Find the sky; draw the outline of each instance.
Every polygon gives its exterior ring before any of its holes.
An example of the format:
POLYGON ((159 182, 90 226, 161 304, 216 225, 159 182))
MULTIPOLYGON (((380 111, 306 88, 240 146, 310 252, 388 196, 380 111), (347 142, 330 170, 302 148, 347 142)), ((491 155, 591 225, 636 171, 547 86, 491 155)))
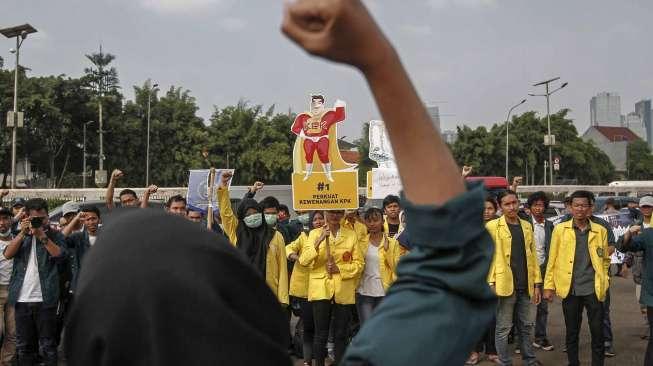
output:
MULTIPOLYGON (((653 74, 650 69, 653 52, 653 3, 649 0, 560 0, 538 1, 506 0, 365 0, 366 4, 398 51, 425 104, 439 105, 443 129, 454 129, 456 125, 487 126, 505 120, 508 109, 531 93, 542 93, 544 89, 531 86, 536 82, 558 76, 570 85, 551 96, 551 111, 568 108, 580 134, 589 127, 589 99, 603 90, 621 94, 622 115, 634 110, 635 101, 653 96, 653 74)), ((29 23, 40 31, 30 35, 21 48, 21 64, 32 69, 32 75, 65 74, 77 78, 89 64, 84 55, 98 50, 100 42, 105 51, 114 54, 123 92, 127 98, 133 99, 133 87, 150 78, 163 89, 178 86, 188 89, 197 100, 201 117, 208 119, 215 107, 221 108, 244 100, 267 107, 274 104, 278 112, 303 111, 308 108, 310 93, 324 93, 330 106, 338 98, 347 102, 348 117, 339 130, 350 141, 360 136, 363 122, 381 118, 364 80, 357 70, 308 56, 279 32, 284 0, 3 0, 0 27, 29 23)), ((531 110, 546 114, 544 97, 531 97, 516 112, 531 110)), ((1 38, 0 55, 11 69, 14 57, 8 50, 15 45, 12 40, 1 38)))

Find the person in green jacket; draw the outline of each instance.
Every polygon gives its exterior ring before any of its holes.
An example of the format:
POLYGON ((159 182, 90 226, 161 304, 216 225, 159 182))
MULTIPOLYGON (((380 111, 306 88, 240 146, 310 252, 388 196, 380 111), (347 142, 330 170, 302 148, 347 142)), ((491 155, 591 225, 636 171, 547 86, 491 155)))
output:
POLYGON ((382 303, 353 340, 342 361, 342 365, 462 365, 481 336, 478 330, 486 328, 492 319, 496 306, 496 298, 485 281, 492 257, 492 242, 483 225, 482 216, 485 191, 481 184, 466 187, 451 153, 433 125, 396 52, 360 0, 298 0, 286 3, 282 31, 308 53, 334 61, 351 65, 360 70, 368 82, 384 121, 391 141, 403 187, 402 202, 409 218, 407 229, 414 247, 400 262, 397 268, 398 279, 390 289, 382 303))

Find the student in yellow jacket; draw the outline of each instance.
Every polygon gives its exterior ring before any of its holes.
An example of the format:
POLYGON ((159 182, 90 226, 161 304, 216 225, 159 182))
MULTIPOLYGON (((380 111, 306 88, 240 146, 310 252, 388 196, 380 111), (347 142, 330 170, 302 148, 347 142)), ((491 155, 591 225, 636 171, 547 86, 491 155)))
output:
POLYGON ((359 215, 357 210, 346 210, 343 219, 341 222, 341 226, 354 231, 357 236, 359 241, 363 241, 367 235, 367 229, 365 224, 361 222, 359 215))
POLYGON ((607 229, 589 219, 593 211, 594 195, 587 191, 576 191, 571 196, 571 212, 574 219, 557 224, 553 231, 544 285, 544 298, 551 302, 555 293, 563 299, 562 304, 566 327, 566 345, 569 365, 579 365, 578 348, 578 341, 583 309, 587 309, 589 327, 591 335, 592 365, 602 365, 604 360, 603 319, 604 315, 602 303, 605 298, 609 283, 608 271, 610 264, 611 249, 608 245, 608 234, 607 229))
POLYGON ((512 355, 508 348, 508 335, 515 322, 519 335, 521 353, 524 364, 529 365, 539 364, 536 359, 531 341, 534 327, 536 305, 541 301, 541 291, 542 281, 540 269, 538 265, 532 227, 530 223, 519 218, 519 201, 515 192, 508 190, 498 194, 498 202, 503 214, 500 218, 487 222, 486 227, 495 244, 495 251, 488 276, 488 281, 498 297, 497 317, 496 322, 495 341, 498 355, 501 363, 505 365, 512 364, 512 355), (512 319, 514 313, 517 319, 512 319))
POLYGON ((288 273, 284 239, 280 233, 265 223, 261 207, 255 200, 248 198, 243 199, 238 208, 238 216, 234 215, 229 197, 228 183, 233 175, 225 171, 222 175, 217 194, 220 210, 220 215, 224 231, 229 240, 238 250, 244 254, 248 261, 258 269, 260 273, 265 275, 266 282, 281 304, 289 305, 288 293, 288 273))
POLYGON ((341 226, 344 211, 340 210, 326 211, 326 225, 321 229, 316 229, 311 232, 302 250, 298 261, 303 265, 310 267, 309 278, 308 299, 312 306, 315 325, 314 355, 317 366, 323 366, 326 355, 326 345, 331 318, 333 314, 335 364, 339 363, 345 351, 348 325, 350 320, 351 308, 355 301, 355 291, 359 275, 363 265, 358 236, 353 230, 341 226), (327 247, 330 255, 327 255, 327 247))
POLYGON ((308 300, 308 281, 310 268, 301 264, 298 260, 302 253, 302 249, 308 241, 310 231, 314 229, 323 227, 325 223, 324 211, 312 211, 309 215, 307 229, 302 232, 296 240, 286 246, 286 252, 288 259, 294 263, 290 283, 290 289, 289 293, 292 300, 298 302, 300 306, 303 329, 302 349, 303 353, 304 365, 311 365, 313 357, 314 327, 314 321, 313 312, 311 304, 308 300))
POLYGON ((365 211, 364 218, 368 233, 365 240, 361 242, 361 252, 364 264, 356 294, 356 305, 361 325, 370 317, 373 311, 381 302, 390 286, 396 279, 396 267, 401 255, 400 246, 396 239, 388 236, 384 231, 384 222, 383 211, 373 207, 365 211))

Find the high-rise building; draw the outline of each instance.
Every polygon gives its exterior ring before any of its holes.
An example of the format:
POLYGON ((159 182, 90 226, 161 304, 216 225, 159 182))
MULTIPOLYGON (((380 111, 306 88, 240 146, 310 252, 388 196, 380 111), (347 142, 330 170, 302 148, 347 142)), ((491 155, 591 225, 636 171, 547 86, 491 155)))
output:
POLYGON ((443 140, 447 143, 451 145, 455 143, 457 139, 457 130, 444 130, 441 135, 442 135, 443 140))
POLYGON ((427 110, 430 117, 434 125, 437 129, 439 132, 440 130, 440 118, 439 107, 437 106, 427 106, 427 110))
POLYGON ((617 93, 609 92, 602 92, 591 98, 590 103, 590 121, 592 126, 602 126, 621 127, 621 102, 620 97, 617 93))
POLYGON ((639 101, 635 105, 635 112, 641 119, 646 131, 646 138, 644 139, 653 149, 653 126, 651 106, 651 100, 649 99, 639 101))
POLYGON ((634 112, 630 112, 625 118, 625 122, 624 127, 628 128, 640 138, 644 141, 647 141, 647 132, 642 120, 642 119, 638 114, 634 112))

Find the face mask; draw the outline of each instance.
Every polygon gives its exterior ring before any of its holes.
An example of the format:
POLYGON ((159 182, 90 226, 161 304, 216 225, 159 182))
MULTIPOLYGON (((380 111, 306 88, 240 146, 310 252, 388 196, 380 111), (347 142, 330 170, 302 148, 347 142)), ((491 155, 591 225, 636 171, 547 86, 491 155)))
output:
POLYGON ((297 220, 303 225, 308 225, 309 221, 309 214, 302 214, 297 217, 297 220))
POLYGON ((247 227, 252 228, 257 228, 261 226, 262 222, 262 215, 258 213, 245 217, 243 221, 244 221, 247 227))
POLYGON ((8 230, 4 232, 0 232, 0 237, 6 237, 10 235, 11 233, 11 229, 8 229, 8 230))
POLYGON ((268 226, 273 226, 276 224, 278 216, 275 214, 265 214, 265 220, 268 226))

